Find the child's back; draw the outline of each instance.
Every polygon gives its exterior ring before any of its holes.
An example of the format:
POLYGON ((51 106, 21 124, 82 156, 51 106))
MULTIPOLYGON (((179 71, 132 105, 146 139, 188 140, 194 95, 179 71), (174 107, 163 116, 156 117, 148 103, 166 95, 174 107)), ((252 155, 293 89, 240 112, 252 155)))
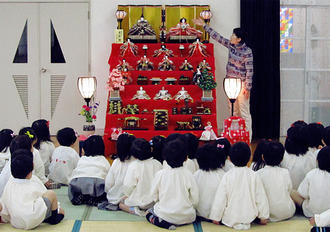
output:
MULTIPOLYGON (((112 164, 108 173, 105 180, 105 192, 107 192, 107 198, 109 203, 117 205, 123 199, 124 195, 122 188, 123 184, 129 165, 134 159, 130 154, 130 150, 132 143, 135 139, 135 136, 125 133, 119 136, 117 140, 117 154, 118 158, 116 158, 112 164)), ((164 139, 163 137, 160 138, 164 139)))
POLYGON ((110 165, 107 159, 103 156, 99 155, 100 156, 82 156, 79 160, 77 164, 77 167, 73 170, 72 174, 71 179, 83 177, 89 177, 96 178, 105 179, 110 167, 110 165))
POLYGON ((4 129, 0 131, 0 173, 5 166, 8 161, 9 161, 10 157, 10 151, 9 147, 11 142, 13 138, 13 131, 9 129, 4 129))
POLYGON ((215 194, 223 176, 225 172, 222 168, 224 165, 227 158, 225 154, 224 149, 215 145, 211 144, 206 144, 197 150, 196 156, 200 169, 194 173, 194 177, 198 186, 199 190, 199 201, 198 205, 196 209, 198 216, 205 218, 209 218, 210 211, 211 209, 215 194))
POLYGON ((235 167, 229 170, 223 177, 216 193, 210 215, 210 219, 217 221, 220 221, 224 224, 235 229, 250 229, 250 223, 257 217, 264 220, 269 218, 269 209, 267 197, 260 179, 255 172, 250 169, 246 166, 250 157, 250 151, 247 144, 240 142, 232 146, 230 153, 230 157, 235 167), (241 148, 242 146, 244 151, 242 152, 241 148), (242 155, 244 152, 244 158, 242 155))
POLYGON ((196 215, 195 208, 198 202, 198 188, 193 176, 190 171, 183 167, 173 168, 169 167, 158 172, 155 176, 153 183, 152 189, 153 197, 152 199, 156 201, 158 200, 154 207, 154 211, 157 216, 171 223, 179 225, 183 224, 192 223, 195 219, 196 215))
POLYGON ((151 188, 151 183, 156 173, 157 172, 162 169, 162 165, 156 159, 150 158, 146 160, 139 160, 137 159, 131 162, 128 168, 126 175, 124 179, 123 190, 125 195, 129 197, 125 200, 125 204, 129 206, 138 206, 142 208, 146 206, 152 202, 149 192, 151 188))
POLYGON ((49 178, 56 182, 64 184, 68 184, 72 174, 72 172, 76 167, 80 157, 76 151, 71 147, 76 141, 76 136, 74 130, 71 128, 63 128, 57 132, 57 139, 61 145, 54 150, 51 163, 49 167, 49 178))
POLYGON ((50 172, 48 177, 52 180, 59 183, 66 184, 66 186, 69 182, 70 177, 71 178, 73 170, 75 169, 80 158, 78 154, 73 148, 65 146, 60 146, 56 148, 55 149, 52 156, 52 161, 49 167, 49 172, 50 172))
POLYGON ((291 180, 290 175, 287 169, 279 167, 278 166, 283 158, 284 153, 284 149, 283 145, 277 142, 272 141, 267 144, 263 154, 264 159, 266 166, 255 173, 261 178, 268 200, 269 204, 270 218, 271 221, 278 221, 287 219, 293 216, 295 212, 295 205, 293 201, 290 196, 292 189, 292 184, 291 180))

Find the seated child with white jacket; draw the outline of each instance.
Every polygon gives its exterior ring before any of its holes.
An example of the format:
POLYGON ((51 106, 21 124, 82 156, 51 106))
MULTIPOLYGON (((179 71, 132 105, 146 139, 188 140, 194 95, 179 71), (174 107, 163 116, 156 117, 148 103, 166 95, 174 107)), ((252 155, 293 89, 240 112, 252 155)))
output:
POLYGON ((54 144, 53 143, 50 138, 49 122, 44 119, 40 119, 35 121, 32 123, 32 128, 36 134, 37 136, 37 141, 34 145, 35 148, 39 150, 40 156, 44 164, 46 176, 47 175, 49 174, 49 166, 52 158, 52 154, 55 148, 54 144))
POLYGON ((67 127, 62 129, 57 132, 57 139, 60 145, 60 146, 55 148, 52 156, 52 160, 49 167, 49 178, 55 182, 67 185, 69 184, 69 179, 71 179, 72 172, 76 167, 80 157, 76 151, 73 147, 77 139, 75 132, 72 128, 67 127))
POLYGON ((10 158, 10 149, 9 149, 11 141, 12 141, 13 137, 14 137, 13 132, 11 129, 4 129, 0 131, 0 173, 10 158))
POLYGON ((128 167, 126 175, 124 179, 123 190, 125 196, 124 201, 119 204, 119 208, 124 211, 130 213, 144 216, 145 214, 144 210, 145 210, 151 207, 153 202, 150 196, 151 183, 156 173, 163 168, 160 162, 152 158, 151 149, 150 143, 145 140, 146 139, 138 138, 133 141, 133 143, 130 151, 132 155, 136 160, 132 161, 128 167))
POLYGON ((213 201, 218 187, 225 172, 223 169, 225 162, 227 158, 224 151, 224 146, 218 146, 215 144, 205 144, 197 150, 196 156, 200 169, 194 173, 194 177, 198 186, 199 190, 199 201, 198 205, 196 209, 197 215, 201 217, 202 220, 209 219, 209 216, 213 201))
POLYGON ((306 217, 312 217, 316 214, 319 214, 329 209, 330 207, 330 147, 326 146, 320 150, 317 156, 318 165, 319 167, 309 171, 297 190, 298 191, 292 194, 293 199, 298 206, 302 207, 303 212, 306 217))
POLYGON ((123 199, 124 195, 122 187, 127 171, 129 164, 135 159, 131 155, 130 150, 132 143, 135 139, 135 136, 131 135, 127 133, 122 133, 118 138, 116 143, 117 153, 116 152, 117 157, 112 164, 106 177, 105 182, 105 190, 107 193, 107 198, 109 203, 113 205, 112 209, 117 211, 119 202, 123 199))
POLYGON ((172 230, 177 227, 175 226, 187 224, 194 222, 196 217, 196 213, 195 209, 197 206, 199 198, 198 191, 198 187, 194 178, 190 171, 183 167, 183 163, 187 158, 183 142, 179 140, 173 140, 165 145, 163 152, 164 157, 167 163, 167 167, 156 173, 154 180, 153 180, 151 189, 152 199, 156 203, 153 208, 148 210, 146 217, 148 221, 156 226, 172 230))
POLYGON ((102 137, 97 135, 93 135, 83 142, 83 150, 84 154, 78 162, 77 167, 73 170, 71 179, 68 190, 69 200, 75 205, 86 204, 91 205, 96 207, 99 202, 107 201, 105 189, 104 190, 106 176, 109 171, 110 167, 108 160, 104 156, 104 152, 105 148, 104 143, 102 137))
POLYGON ((269 217, 269 207, 267 197, 262 182, 255 172, 246 166, 249 161, 251 153, 249 146, 243 142, 238 142, 231 147, 230 152, 230 158, 235 167, 226 172, 222 179, 215 195, 209 218, 217 224, 221 221, 224 225, 238 229, 250 229, 250 223, 255 220, 261 224, 267 224, 267 220, 269 217))
POLYGON ((37 136, 33 129, 30 127, 24 127, 19 131, 19 135, 27 135, 31 140, 32 145, 33 149, 34 161, 34 167, 33 174, 37 176, 45 185, 47 188, 50 187, 51 183, 45 174, 45 168, 39 152, 34 146, 36 144, 37 140, 37 136))
POLYGON ((291 177, 293 188, 294 190, 298 190, 297 189, 307 173, 316 167, 316 162, 311 162, 312 159, 315 159, 314 154, 308 150, 308 145, 306 141, 306 136, 303 134, 306 129, 307 125, 295 125, 290 127, 287 131, 287 137, 285 141, 285 153, 283 159, 281 163, 281 167, 288 169, 291 177))
POLYGON ((292 217, 295 213, 296 208, 294 203, 290 196, 292 189, 292 184, 291 180, 290 175, 287 169, 279 167, 279 165, 283 158, 284 154, 284 148, 282 144, 275 141, 271 141, 267 142, 266 146, 263 152, 262 158, 264 161, 266 166, 256 172, 262 181, 269 203, 270 221, 274 222, 284 220, 292 217))
MULTIPOLYGON (((1 196, 8 181, 11 176, 11 160, 14 152, 19 149, 24 149, 29 150, 32 152, 36 151, 35 150, 32 146, 31 139, 27 136, 29 135, 19 135, 15 137, 14 138, 10 145, 10 150, 11 156, 9 160, 6 164, 0 175, 0 196, 1 196)), ((33 168, 37 167, 39 165, 37 164, 42 164, 41 158, 37 163, 36 160, 37 160, 35 154, 39 154, 37 153, 33 153, 33 168)), ((38 178, 36 174, 34 168, 33 170, 33 175, 34 175, 38 178)))
POLYGON ((32 175, 33 165, 33 155, 31 151, 23 149, 14 151, 11 161, 11 170, 12 176, 9 180, 2 195, 0 203, 0 207, 2 218, 5 221, 11 223, 13 227, 21 229, 32 229, 44 222, 51 224, 58 224, 64 217, 64 213, 63 209, 58 209, 58 204, 55 192, 46 189, 42 182, 39 179, 32 175))
POLYGON ((221 138, 216 139, 215 144, 217 147, 221 147, 223 150, 225 154, 226 158, 225 165, 222 167, 225 172, 229 171, 230 169, 234 167, 233 163, 231 162, 229 157, 229 153, 231 146, 231 145, 228 139, 223 137, 219 137, 221 138))

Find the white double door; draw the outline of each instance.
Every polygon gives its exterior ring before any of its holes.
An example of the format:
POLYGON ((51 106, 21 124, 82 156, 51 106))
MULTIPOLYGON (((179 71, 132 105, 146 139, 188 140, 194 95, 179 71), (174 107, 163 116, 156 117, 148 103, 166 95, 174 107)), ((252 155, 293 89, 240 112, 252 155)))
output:
POLYGON ((83 121, 79 114, 83 101, 78 91, 76 83, 78 76, 87 75, 89 59, 89 34, 88 3, 0 3, 0 79, 0 129, 7 128, 13 129, 17 133, 20 128, 31 125, 33 121, 42 118, 50 121, 51 134, 56 134, 57 130, 68 126, 79 130, 83 121))

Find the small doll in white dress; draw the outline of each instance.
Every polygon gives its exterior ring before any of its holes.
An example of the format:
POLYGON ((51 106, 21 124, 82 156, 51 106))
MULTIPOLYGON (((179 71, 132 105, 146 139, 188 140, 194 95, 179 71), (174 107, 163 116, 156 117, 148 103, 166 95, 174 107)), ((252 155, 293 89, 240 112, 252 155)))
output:
POLYGON ((211 122, 208 121, 207 124, 208 125, 204 127, 204 130, 200 138, 200 140, 206 141, 215 140, 216 140, 217 137, 215 133, 212 128, 211 122))

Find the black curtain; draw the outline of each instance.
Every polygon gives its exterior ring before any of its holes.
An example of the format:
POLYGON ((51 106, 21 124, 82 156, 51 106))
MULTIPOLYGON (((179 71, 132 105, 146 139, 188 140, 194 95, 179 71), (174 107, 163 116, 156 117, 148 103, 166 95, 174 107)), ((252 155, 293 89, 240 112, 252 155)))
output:
POLYGON ((240 3, 241 28, 247 32, 248 37, 247 44, 253 50, 254 60, 254 67, 253 86, 251 91, 250 104, 253 126, 253 138, 257 139, 264 138, 270 138, 275 139, 279 138, 280 128, 280 0, 241 0, 240 3))

